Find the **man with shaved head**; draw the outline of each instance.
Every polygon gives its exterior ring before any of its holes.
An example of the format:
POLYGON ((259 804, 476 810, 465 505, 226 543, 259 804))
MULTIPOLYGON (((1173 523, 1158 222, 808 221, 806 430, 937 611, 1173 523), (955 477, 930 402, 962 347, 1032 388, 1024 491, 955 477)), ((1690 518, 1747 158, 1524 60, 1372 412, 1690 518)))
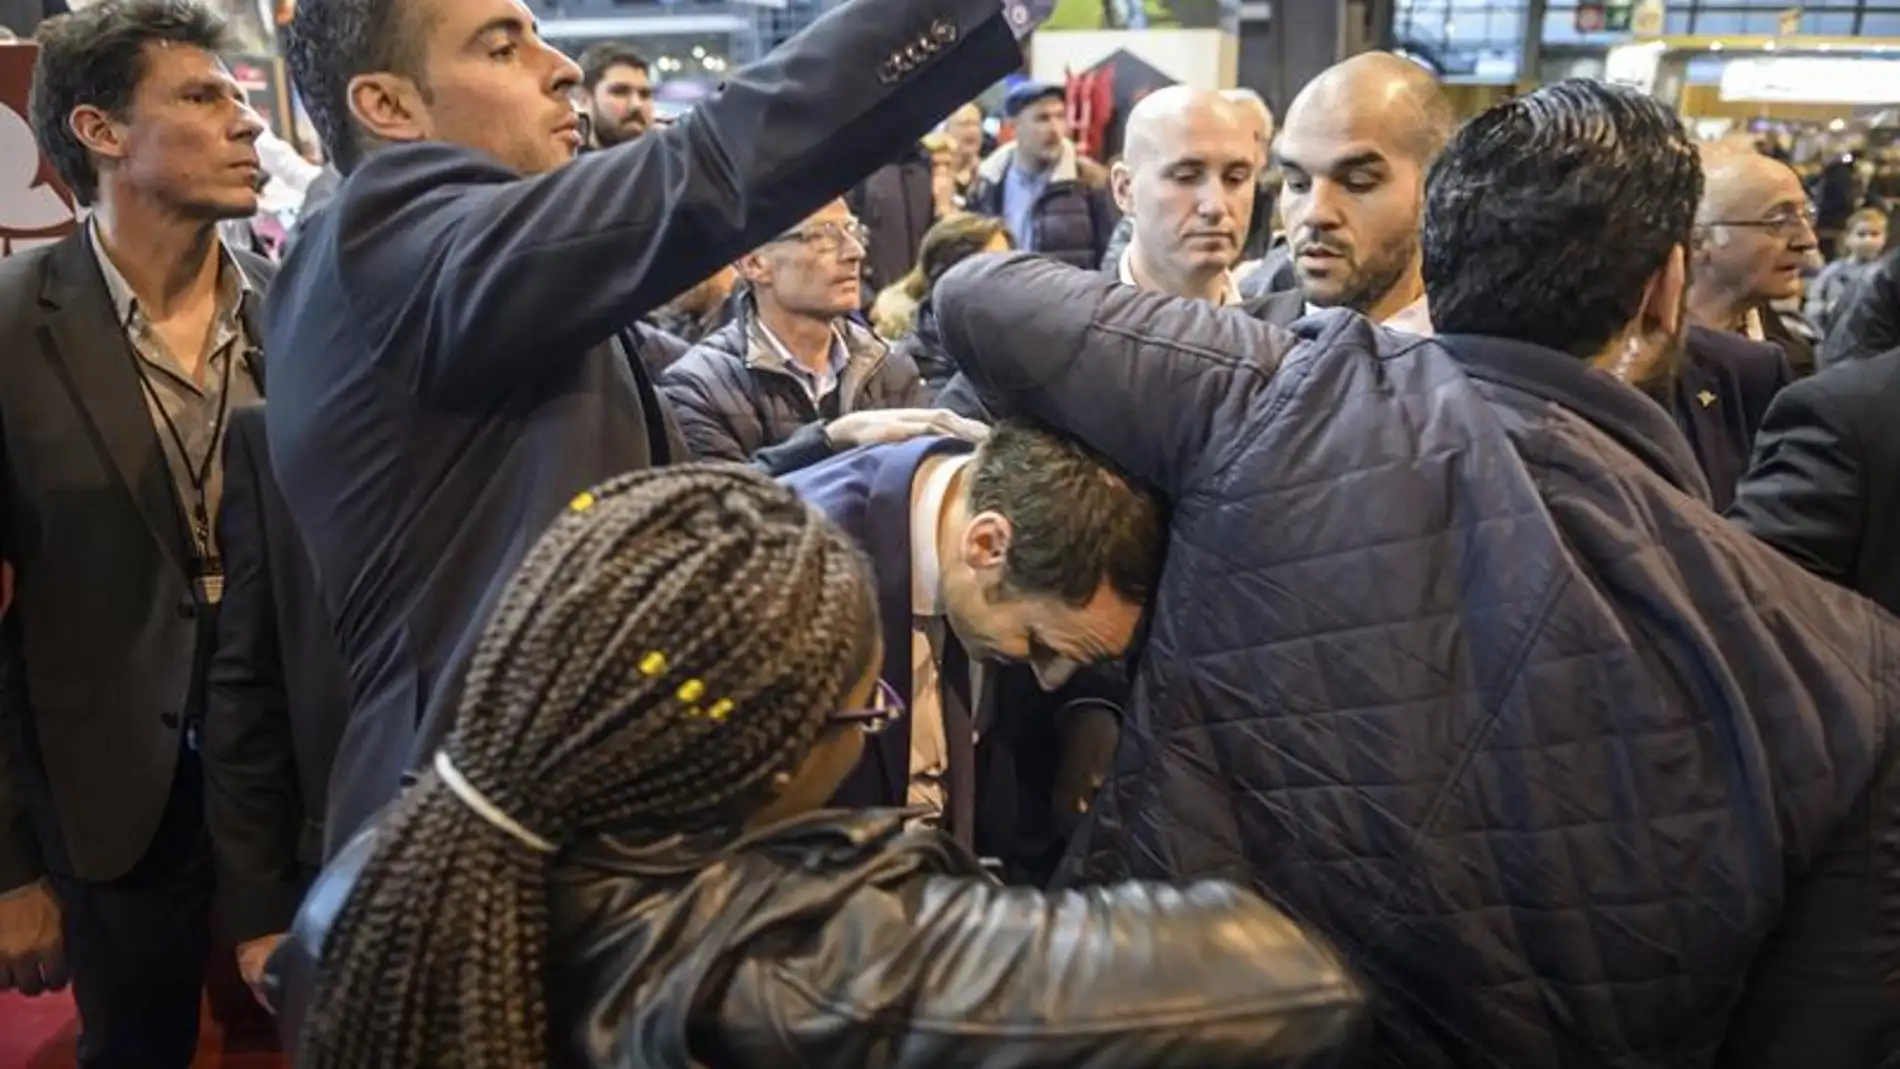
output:
POLYGON ((1212 91, 1174 85, 1147 96, 1131 110, 1126 127, 1123 158, 1111 169, 1111 183, 1117 205, 1132 222, 1132 238, 1116 269, 1123 282, 1171 294, 1231 305, 1240 299, 1228 269, 1237 261, 1252 213, 1261 158, 1255 123, 1245 108, 1212 91))
POLYGON ((1721 146, 1704 152, 1705 189, 1697 214, 1689 304, 1690 319, 1702 326, 1779 344, 1798 374, 1814 370, 1813 346, 1784 327, 1770 303, 1795 297, 1801 293, 1802 273, 1818 244, 1812 208, 1798 176, 1786 164, 1750 150, 1721 146))
POLYGON ((1280 207, 1293 255, 1299 289, 1309 309, 1343 306, 1400 329, 1429 331, 1420 258, 1419 229, 1426 173, 1456 125, 1450 104, 1431 75, 1413 62, 1386 52, 1357 55, 1326 70, 1295 97, 1276 145, 1275 159, 1284 176, 1280 207))

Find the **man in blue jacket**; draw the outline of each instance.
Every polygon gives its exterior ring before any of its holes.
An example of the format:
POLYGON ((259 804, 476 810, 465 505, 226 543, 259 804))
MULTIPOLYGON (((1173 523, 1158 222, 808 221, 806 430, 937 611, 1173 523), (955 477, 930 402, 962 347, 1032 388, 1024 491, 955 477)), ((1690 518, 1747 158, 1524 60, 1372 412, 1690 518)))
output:
POLYGON ((1681 341, 1685 264, 1702 177, 1694 145, 1666 106, 1628 89, 1570 80, 1498 105, 1464 127, 1429 175, 1424 220, 1424 278, 1438 339, 1402 336, 1340 311, 1302 319, 1297 337, 1251 319, 1023 257, 964 264, 938 285, 943 340, 996 410, 1031 414, 1099 451, 1172 505, 1169 549, 1111 783, 1098 803, 1097 850, 1138 875, 1241 877, 1337 941, 1376 993, 1377 1034, 1366 1065, 1417 1068, 1880 1066, 1900 1046, 1900 939, 1890 911, 1900 896, 1900 625, 1863 599, 1819 581, 1711 511, 1707 484, 1667 411, 1628 385, 1681 341))
POLYGON ((575 161, 581 130, 569 99, 580 71, 537 35, 531 11, 517 0, 304 0, 288 33, 288 57, 302 99, 346 181, 298 240, 273 290, 271 451, 287 504, 309 548, 350 675, 353 712, 337 754, 325 831, 332 850, 396 793, 404 770, 426 758, 454 715, 460 678, 494 599, 528 546, 575 492, 625 471, 684 457, 684 449, 640 362, 629 359, 623 331, 647 312, 834 198, 960 103, 1020 63, 1020 51, 996 0, 856 0, 837 9, 762 62, 733 75, 720 93, 673 126, 575 161))

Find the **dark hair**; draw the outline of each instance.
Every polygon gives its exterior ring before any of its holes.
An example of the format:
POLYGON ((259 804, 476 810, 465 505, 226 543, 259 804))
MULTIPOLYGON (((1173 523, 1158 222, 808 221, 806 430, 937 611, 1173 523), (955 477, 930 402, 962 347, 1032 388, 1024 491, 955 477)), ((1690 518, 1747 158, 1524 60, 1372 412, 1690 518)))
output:
POLYGON ((83 206, 95 203, 100 178, 90 153, 69 127, 73 111, 89 105, 123 120, 146 71, 145 46, 155 43, 183 44, 216 53, 228 48, 225 19, 197 0, 106 0, 100 3, 41 23, 37 35, 39 50, 33 73, 29 110, 37 138, 61 178, 83 206))
POLYGON ((350 110, 348 83, 356 76, 376 72, 392 72, 413 80, 427 100, 429 96, 424 59, 429 17, 410 0, 299 0, 291 23, 284 33, 285 55, 297 92, 334 166, 344 175, 353 172, 367 148, 350 110))
MULTIPOLYGON (((443 748, 469 786, 521 826, 557 845, 608 832, 647 840, 682 832, 734 830, 769 797, 775 774, 793 771, 872 663, 878 617, 868 563, 840 531, 774 481, 742 466, 697 464, 629 474, 581 496, 538 540, 505 592, 472 659, 455 730, 443 748)), ((300 1069, 408 1069, 451 1064, 467 1069, 522 1069, 550 1064, 547 883, 554 858, 488 823, 432 774, 419 781, 375 830, 377 841, 323 948, 320 971, 296 1060, 300 1069)))
POLYGON ((977 451, 970 473, 969 502, 972 513, 994 511, 1008 519, 1013 529, 1004 580, 1021 593, 1052 595, 1073 606, 1085 605, 1105 582, 1120 596, 1139 603, 1152 592, 1161 569, 1165 545, 1165 522, 1160 504, 1083 445, 1024 423, 1006 420, 996 425, 977 451))
POLYGON ((582 52, 577 61, 582 73, 582 86, 591 93, 614 66, 626 66, 642 72, 650 72, 652 66, 644 56, 629 45, 618 42, 605 42, 592 45, 582 52))
POLYGON ((959 262, 983 251, 998 234, 1002 235, 1013 250, 1015 243, 1002 219, 969 212, 956 212, 941 219, 930 227, 922 239, 918 261, 908 273, 881 293, 874 307, 894 303, 901 308, 890 315, 889 322, 875 324, 886 337, 898 337, 914 328, 919 308, 928 303, 928 298, 937 281, 959 262), (888 301, 885 296, 893 290, 901 296, 902 300, 888 301))
POLYGON ((1431 170, 1427 181, 1423 225, 1423 271, 1431 316, 1437 332, 1490 335, 1534 343, 1585 358, 1594 357, 1638 315, 1646 287, 1676 247, 1688 245, 1703 181, 1698 154, 1676 115, 1665 105, 1635 90, 1572 78, 1499 104, 1464 125, 1431 170))

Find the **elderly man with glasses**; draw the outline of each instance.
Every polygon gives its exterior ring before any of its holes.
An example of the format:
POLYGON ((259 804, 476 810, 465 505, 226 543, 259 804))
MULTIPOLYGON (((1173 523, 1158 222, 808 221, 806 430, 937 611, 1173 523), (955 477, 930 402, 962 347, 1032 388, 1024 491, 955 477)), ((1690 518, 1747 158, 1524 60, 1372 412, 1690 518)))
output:
POLYGON ((772 474, 788 473, 854 446, 899 440, 927 433, 979 438, 982 427, 948 413, 921 409, 928 399, 916 364, 850 317, 862 306, 861 281, 867 234, 842 200, 834 200, 795 227, 740 258, 735 266, 747 288, 731 322, 706 337, 663 373, 659 384, 689 447, 699 459, 753 461, 772 474))
POLYGON ((1800 298, 1803 276, 1818 245, 1812 207, 1797 175, 1785 164, 1749 150, 1720 147, 1704 155, 1705 189, 1696 217, 1694 258, 1688 304, 1691 322, 1714 330, 1737 333, 1781 346, 1797 375, 1812 373, 1815 364, 1813 343, 1783 322, 1773 303, 1800 298))

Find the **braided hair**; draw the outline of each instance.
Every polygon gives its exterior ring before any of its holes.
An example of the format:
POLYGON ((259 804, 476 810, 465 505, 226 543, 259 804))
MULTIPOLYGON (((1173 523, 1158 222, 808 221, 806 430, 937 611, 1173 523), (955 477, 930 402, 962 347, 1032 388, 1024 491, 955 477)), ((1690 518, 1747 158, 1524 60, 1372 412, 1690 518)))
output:
MULTIPOLYGON (((454 732, 443 747, 463 779, 517 823, 557 845, 598 831, 636 835, 736 829, 770 797, 775 776, 795 770, 875 655, 876 609, 867 563, 845 536, 784 488, 740 466, 686 465, 625 476, 579 497, 536 543, 501 599, 473 658, 454 732)), ((296 1063, 302 1069, 520 1069, 550 1064, 546 880, 553 858, 486 822, 431 774, 418 782, 378 828, 376 845, 327 940, 296 1063)))

